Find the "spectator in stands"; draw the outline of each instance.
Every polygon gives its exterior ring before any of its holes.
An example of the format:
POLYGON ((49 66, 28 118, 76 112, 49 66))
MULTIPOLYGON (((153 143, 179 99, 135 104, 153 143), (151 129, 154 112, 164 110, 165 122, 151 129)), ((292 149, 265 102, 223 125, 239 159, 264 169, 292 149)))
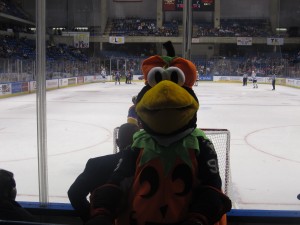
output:
POLYGON ((118 153, 89 159, 86 164, 84 171, 78 176, 74 182, 70 187, 68 191, 68 195, 70 202, 80 217, 84 222, 88 221, 90 217, 90 204, 87 197, 94 189, 106 183, 113 171, 117 165, 120 158, 123 150, 129 149, 133 141, 133 134, 139 130, 139 128, 137 125, 130 123, 126 123, 119 126, 118 136, 116 140, 116 143, 119 149, 118 153))
POLYGON ((14 178, 14 174, 12 172, 2 169, 0 169, 0 220, 6 220, 21 221, 34 222, 35 220, 33 216, 18 203, 15 199, 17 194, 16 183, 14 178))

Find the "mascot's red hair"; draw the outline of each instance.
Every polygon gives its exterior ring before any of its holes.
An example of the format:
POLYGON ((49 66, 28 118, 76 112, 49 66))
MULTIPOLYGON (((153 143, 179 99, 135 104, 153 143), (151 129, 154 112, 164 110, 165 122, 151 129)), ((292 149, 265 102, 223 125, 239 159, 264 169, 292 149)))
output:
POLYGON ((226 214, 231 208, 231 200, 221 192, 221 179, 219 174, 217 156, 212 143, 197 126, 197 113, 199 106, 198 100, 192 88, 196 78, 196 69, 194 64, 190 61, 176 56, 171 42, 166 42, 164 46, 168 52, 167 56, 153 56, 145 60, 142 65, 142 69, 145 80, 145 86, 137 96, 136 110, 143 129, 134 135, 134 142, 130 150, 124 151, 123 156, 110 180, 107 184, 96 189, 91 196, 91 210, 92 218, 86 225, 110 225, 115 223, 121 225, 212 225, 216 223, 226 224, 226 214))

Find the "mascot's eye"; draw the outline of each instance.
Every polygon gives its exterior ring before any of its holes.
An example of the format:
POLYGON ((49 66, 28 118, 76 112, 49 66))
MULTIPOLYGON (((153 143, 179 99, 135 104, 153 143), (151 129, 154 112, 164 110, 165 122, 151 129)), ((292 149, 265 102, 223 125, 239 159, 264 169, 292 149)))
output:
POLYGON ((165 70, 163 68, 159 67, 155 67, 151 69, 148 74, 148 84, 152 87, 156 85, 158 83, 163 80, 168 80, 173 82, 181 86, 185 83, 185 76, 182 70, 177 67, 170 67, 165 70))
POLYGON ((163 80, 163 75, 165 71, 163 68, 159 67, 155 67, 151 69, 148 73, 148 78, 147 76, 148 82, 148 84, 152 87, 156 85, 158 83, 163 80))
POLYGON ((180 68, 176 67, 171 67, 167 68, 166 72, 168 75, 168 80, 169 80, 181 86, 185 83, 185 77, 184 73, 180 68))

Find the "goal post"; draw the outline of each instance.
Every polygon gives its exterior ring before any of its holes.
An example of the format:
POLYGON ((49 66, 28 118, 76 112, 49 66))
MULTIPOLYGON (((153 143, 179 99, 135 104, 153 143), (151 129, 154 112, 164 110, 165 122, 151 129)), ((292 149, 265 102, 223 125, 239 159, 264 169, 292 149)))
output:
POLYGON ((230 131, 226 129, 214 129, 204 128, 200 130, 202 130, 205 132, 206 136, 210 139, 213 144, 218 157, 219 171, 222 181, 222 189, 224 193, 228 196, 231 196, 231 184, 230 163, 230 131))
MULTIPOLYGON (((219 170, 222 181, 222 189, 225 194, 230 197, 231 197, 231 184, 230 163, 230 131, 226 129, 218 129, 200 128, 212 142, 213 144, 218 157, 219 170)), ((118 134, 119 127, 116 127, 113 132, 113 149, 114 153, 118 153, 118 148, 116 142, 116 141, 118 134)))

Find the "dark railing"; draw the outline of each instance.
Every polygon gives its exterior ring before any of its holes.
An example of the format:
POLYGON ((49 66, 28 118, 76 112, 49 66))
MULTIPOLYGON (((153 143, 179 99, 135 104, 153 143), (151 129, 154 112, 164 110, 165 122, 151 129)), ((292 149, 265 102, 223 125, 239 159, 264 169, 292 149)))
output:
MULTIPOLYGON (((83 224, 79 217, 74 210, 70 204, 66 203, 50 203, 47 207, 43 207, 39 206, 39 203, 33 202, 20 202, 22 206, 35 216, 40 222, 26 222, 12 221, 0 220, 0 225, 8 224, 9 225, 63 225, 61 224, 76 225, 83 224)), ((286 210, 264 210, 232 209, 227 215, 228 225, 250 225, 254 224, 259 225, 275 225, 273 224, 281 225, 300 224, 300 211, 286 210)))

